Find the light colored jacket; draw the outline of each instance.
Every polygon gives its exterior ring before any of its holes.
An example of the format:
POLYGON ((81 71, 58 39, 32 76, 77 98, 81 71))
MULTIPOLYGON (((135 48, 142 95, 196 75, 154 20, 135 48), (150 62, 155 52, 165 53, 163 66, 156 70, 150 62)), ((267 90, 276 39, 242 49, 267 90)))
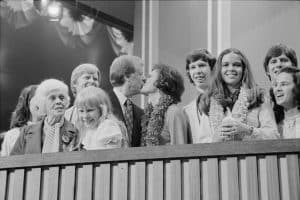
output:
POLYGON ((197 98, 196 98, 183 108, 186 116, 187 116, 188 120, 188 132, 189 142, 193 144, 196 143, 211 143, 212 141, 212 134, 210 126, 209 119, 207 115, 203 113, 200 113, 199 109, 197 107, 197 98))

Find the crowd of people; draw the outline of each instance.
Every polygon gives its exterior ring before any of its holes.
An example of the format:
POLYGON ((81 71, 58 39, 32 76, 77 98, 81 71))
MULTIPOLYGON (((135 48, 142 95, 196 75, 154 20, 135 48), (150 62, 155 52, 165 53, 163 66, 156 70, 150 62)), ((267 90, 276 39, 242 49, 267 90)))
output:
POLYGON ((244 53, 237 49, 233 48, 226 49, 219 54, 217 58, 205 49, 195 49, 186 56, 186 73, 191 83, 196 89, 198 93, 197 97, 181 109, 178 104, 184 91, 184 84, 183 77, 176 68, 163 64, 157 64, 151 67, 149 77, 145 79, 143 73, 144 63, 141 58, 135 56, 123 55, 116 58, 110 66, 110 80, 113 90, 105 91, 100 88, 101 73, 95 64, 81 64, 74 69, 71 75, 70 89, 75 99, 74 104, 70 107, 69 87, 62 80, 52 79, 43 80, 40 84, 27 86, 22 90, 16 107, 11 117, 10 130, 6 132, 1 148, 1 156, 24 154, 60 152, 147 146, 221 142, 240 140, 251 140, 300 138, 300 72, 295 51, 282 43, 271 47, 267 52, 263 65, 272 86, 269 91, 260 87, 255 83, 250 63, 244 53), (132 102, 131 97, 140 94, 148 96, 148 103, 144 110, 132 102))

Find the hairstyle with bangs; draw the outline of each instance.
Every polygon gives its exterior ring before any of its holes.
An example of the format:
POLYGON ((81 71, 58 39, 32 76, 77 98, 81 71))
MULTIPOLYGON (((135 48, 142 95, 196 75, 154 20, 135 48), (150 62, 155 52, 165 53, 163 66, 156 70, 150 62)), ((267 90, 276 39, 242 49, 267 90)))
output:
POLYGON ((216 58, 207 50, 203 48, 204 49, 198 49, 194 50, 187 55, 186 60, 186 72, 189 79, 191 83, 194 83, 190 75, 189 70, 189 65, 193 62, 197 62, 195 61, 201 60, 208 63, 210 67, 211 71, 213 71, 216 62, 216 58))
POLYGON ((80 91, 77 95, 75 101, 75 106, 78 108, 84 107, 85 108, 96 107, 102 110, 101 105, 103 105, 107 107, 107 113, 110 114, 112 113, 112 106, 109 97, 105 91, 100 88, 99 88, 92 86, 88 86, 80 91))
MULTIPOLYGON (((282 73, 287 73, 291 75, 293 79, 295 86, 292 91, 293 91, 294 96, 298 110, 300 110, 300 69, 299 69, 294 66, 288 66, 290 67, 285 67, 280 70, 277 75, 278 75, 282 73)), ((277 123, 281 122, 284 118, 284 108, 276 103, 275 97, 273 89, 272 88, 270 94, 274 104, 273 109, 275 116, 276 121, 277 123)))
POLYGON ((224 56, 231 53, 238 55, 242 63, 243 68, 243 72, 242 79, 240 84, 250 90, 249 109, 254 108, 260 106, 263 102, 263 90, 256 85, 252 74, 250 64, 248 60, 244 54, 239 50, 235 48, 229 48, 222 51, 219 56, 216 63, 214 76, 212 81, 207 92, 203 97, 200 105, 204 113, 208 114, 210 102, 210 98, 213 97, 222 105, 222 101, 226 100, 230 96, 230 92, 227 86, 222 77, 222 61, 224 56))
POLYGON ((101 76, 100 71, 96 65, 88 63, 83 63, 85 64, 81 64, 75 68, 72 72, 71 77, 70 86, 73 96, 76 97, 76 90, 75 85, 77 82, 78 78, 82 76, 84 74, 92 74, 97 73, 98 76, 99 86, 101 81, 101 76))
POLYGON ((283 55, 287 56, 290 60, 293 66, 295 67, 299 66, 297 65, 298 63, 296 53, 292 48, 290 48, 283 44, 277 44, 273 46, 268 50, 268 51, 265 57, 263 65, 264 65, 265 72, 268 73, 269 71, 268 66, 270 59, 274 57, 278 57, 282 55, 283 55))
POLYGON ((29 105, 31 100, 35 94, 35 93, 37 86, 38 85, 29 85, 22 90, 18 99, 18 102, 15 109, 12 114, 11 119, 10 128, 21 127, 27 124, 27 122, 31 119, 31 115, 29 105))

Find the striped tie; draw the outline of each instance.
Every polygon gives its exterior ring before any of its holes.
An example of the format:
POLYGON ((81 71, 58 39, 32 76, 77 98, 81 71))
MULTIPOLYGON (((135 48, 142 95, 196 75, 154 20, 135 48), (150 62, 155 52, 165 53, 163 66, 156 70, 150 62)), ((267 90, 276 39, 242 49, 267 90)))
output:
POLYGON ((133 124, 133 109, 132 102, 128 99, 127 99, 124 104, 124 109, 125 107, 124 112, 125 110, 124 116, 126 124, 129 140, 131 141, 132 136, 133 124))

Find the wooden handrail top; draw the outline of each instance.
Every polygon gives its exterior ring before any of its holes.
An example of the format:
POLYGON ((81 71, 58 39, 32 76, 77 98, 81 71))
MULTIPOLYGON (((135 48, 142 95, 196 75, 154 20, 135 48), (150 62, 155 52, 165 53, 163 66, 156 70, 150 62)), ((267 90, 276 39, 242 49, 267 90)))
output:
POLYGON ((45 166, 79 164, 94 163, 98 163, 128 161, 163 160, 168 159, 201 157, 205 158, 209 157, 230 156, 257 155, 288 153, 300 153, 300 139, 287 139, 285 140, 273 140, 251 141, 214 143, 206 144, 191 144, 171 146, 146 147, 127 148, 117 149, 99 150, 79 152, 53 153, 41 154, 33 154, 4 157, 0 157, 0 169, 45 166))

